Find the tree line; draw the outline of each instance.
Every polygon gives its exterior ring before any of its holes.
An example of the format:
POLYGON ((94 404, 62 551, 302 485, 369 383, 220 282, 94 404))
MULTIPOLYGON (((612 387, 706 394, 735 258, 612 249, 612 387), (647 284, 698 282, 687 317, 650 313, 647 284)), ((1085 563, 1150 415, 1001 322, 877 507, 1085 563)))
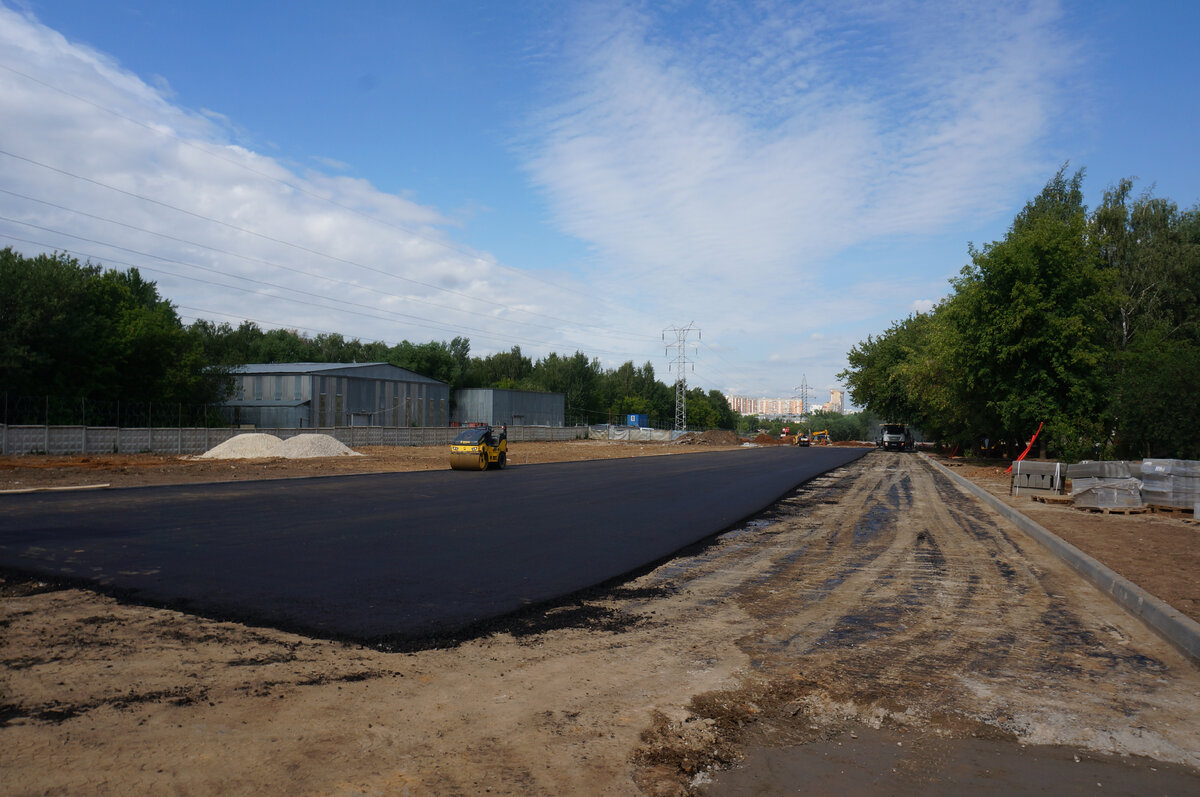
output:
MULTIPOLYGON (((0 389, 13 396, 53 396, 105 401, 176 403, 187 405, 217 404, 227 399, 232 389, 231 368, 250 363, 295 362, 386 362, 447 383, 452 388, 488 387, 564 393, 567 424, 621 423, 628 414, 646 414, 654 426, 672 427, 675 415, 675 387, 659 381, 650 362, 637 366, 631 361, 610 369, 579 351, 569 356, 553 353, 534 360, 517 348, 480 357, 471 355, 469 339, 395 344, 362 341, 337 334, 304 335, 292 329, 264 330, 249 320, 237 326, 200 319, 185 326, 172 303, 159 295, 156 284, 143 279, 135 267, 121 272, 59 253, 26 257, 7 247, 0 252, 0 389)), ((690 388, 687 397, 687 426, 696 429, 736 427, 737 418, 720 392, 690 388)))
POLYGON ((1019 213, 1001 240, 968 249, 971 261, 951 283, 953 291, 930 312, 913 314, 851 348, 843 378, 855 403, 888 420, 911 423, 932 437, 965 448, 991 447, 1012 457, 1041 425, 1039 454, 1071 459, 1166 457, 1200 458, 1200 215, 1200 205, 1182 212, 1174 202, 1145 193, 1134 196, 1132 180, 1122 180, 1105 192, 1100 206, 1089 212, 1082 199, 1083 169, 1069 176, 1064 166, 1019 213))

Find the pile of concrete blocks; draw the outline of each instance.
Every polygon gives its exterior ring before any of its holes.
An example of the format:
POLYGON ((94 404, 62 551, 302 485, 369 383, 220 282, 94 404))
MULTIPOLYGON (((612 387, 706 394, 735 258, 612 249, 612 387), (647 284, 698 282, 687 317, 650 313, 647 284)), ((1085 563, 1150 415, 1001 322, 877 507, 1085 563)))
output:
POLYGON ((1067 474, 1071 481, 1071 495, 1074 506, 1092 508, 1138 508, 1143 506, 1142 485, 1140 478, 1142 474, 1142 463, 1121 461, 1103 462, 1084 461, 1067 466, 1067 474))
POLYGON ((1179 509, 1193 509, 1200 501, 1200 461, 1163 459, 1145 459, 1142 463, 1142 498, 1146 505, 1179 509))
POLYGON ((1066 476, 1066 467, 1062 462, 1013 461, 1011 465, 1012 480, 1010 486, 1010 495, 1058 495, 1062 493, 1066 476))

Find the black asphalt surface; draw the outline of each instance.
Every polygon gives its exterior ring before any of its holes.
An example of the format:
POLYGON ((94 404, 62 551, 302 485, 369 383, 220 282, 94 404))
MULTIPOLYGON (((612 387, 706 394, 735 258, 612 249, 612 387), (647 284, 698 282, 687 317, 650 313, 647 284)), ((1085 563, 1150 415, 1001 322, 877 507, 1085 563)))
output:
POLYGON ((400 639, 450 635, 468 626, 599 584, 662 559, 755 514, 803 482, 864 456, 866 449, 778 446, 693 454, 522 466, 487 472, 438 471, 118 489, 92 492, 0 495, 0 567, 56 578, 80 580, 138 601, 324 636, 365 640, 400 639))

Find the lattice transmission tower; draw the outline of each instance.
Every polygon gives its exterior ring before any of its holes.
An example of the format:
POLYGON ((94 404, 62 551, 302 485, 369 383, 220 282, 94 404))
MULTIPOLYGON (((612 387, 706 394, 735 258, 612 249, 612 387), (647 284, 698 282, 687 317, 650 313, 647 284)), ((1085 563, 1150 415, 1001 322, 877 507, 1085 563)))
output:
MULTIPOLYGON (((676 401, 674 430, 679 431, 686 431, 686 370, 689 363, 687 347, 687 338, 690 333, 695 332, 699 340, 701 337, 701 330, 695 327, 693 322, 684 327, 668 327, 663 332, 663 341, 667 340, 667 332, 674 335, 675 341, 666 345, 666 354, 670 357, 670 350, 675 349, 675 356, 669 367, 676 372, 676 401)), ((691 368, 694 372, 694 363, 691 368)))
POLYGON ((808 396, 811 388, 807 385, 806 374, 802 374, 802 381, 800 386, 794 388, 801 402, 801 416, 806 415, 808 410, 808 396))

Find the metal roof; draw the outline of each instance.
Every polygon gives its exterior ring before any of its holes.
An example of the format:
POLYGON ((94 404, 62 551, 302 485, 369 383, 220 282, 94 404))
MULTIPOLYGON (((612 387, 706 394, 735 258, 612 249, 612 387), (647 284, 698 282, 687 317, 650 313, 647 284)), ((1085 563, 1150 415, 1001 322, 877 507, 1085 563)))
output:
POLYGON ((235 374, 250 375, 260 374, 265 375, 331 373, 346 376, 358 376, 364 378, 381 378, 393 381, 424 382, 438 384, 446 384, 439 380, 384 362, 354 363, 325 363, 298 362, 294 363, 271 363, 249 364, 233 367, 230 371, 235 374), (354 373, 365 369, 377 370, 377 374, 354 373), (390 373, 385 377, 378 376, 378 369, 384 369, 390 373))

